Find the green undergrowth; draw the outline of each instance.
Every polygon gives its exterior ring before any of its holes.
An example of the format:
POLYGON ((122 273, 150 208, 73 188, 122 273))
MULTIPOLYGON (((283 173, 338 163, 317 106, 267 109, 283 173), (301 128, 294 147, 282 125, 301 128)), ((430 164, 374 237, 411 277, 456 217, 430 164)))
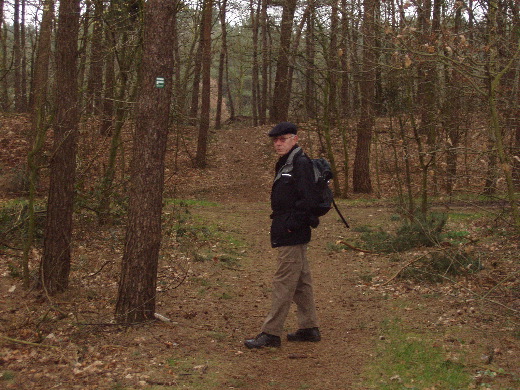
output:
POLYGON ((419 247, 430 247, 435 245, 442 241, 441 236, 448 219, 448 215, 443 213, 431 213, 426 216, 417 217, 411 222, 405 219, 397 226, 395 231, 390 231, 386 228, 395 224, 394 216, 386 227, 370 228, 365 226, 361 233, 361 239, 363 246, 372 251, 383 253, 389 253, 402 252, 419 247))
POLYGON ((214 202, 203 200, 188 199, 166 198, 164 201, 164 205, 167 206, 190 207, 196 206, 207 207, 214 207, 218 206, 218 204, 214 202))
MULTIPOLYGON (((28 223, 29 214, 28 209, 28 201, 25 199, 14 199, 0 203, 0 237, 2 237, 2 243, 10 242, 16 245, 20 245, 24 241, 28 223)), ((34 205, 35 213, 35 230, 36 239, 42 239, 45 219, 45 205, 40 201, 34 205)))
POLYGON ((478 254, 465 252, 466 251, 447 249, 449 250, 436 251, 420 257, 409 266, 402 270, 398 276, 401 279, 411 280, 417 282, 423 282, 440 283, 451 278, 459 276, 472 274, 482 270, 483 267, 478 254))
POLYGON ((228 267, 240 267, 240 262, 245 251, 245 244, 231 227, 227 226, 220 221, 208 221, 196 211, 201 208, 215 207, 219 205, 213 202, 197 201, 186 201, 172 200, 167 203, 164 209, 163 228, 165 247, 178 250, 188 256, 195 262, 216 262, 228 267))
POLYGON ((463 361, 454 361, 449 359, 443 349, 435 344, 428 334, 417 334, 403 327, 399 321, 388 321, 383 326, 383 333, 377 346, 375 360, 364 369, 365 386, 371 389, 388 390, 414 389, 419 390, 425 389, 450 390, 467 389, 471 381, 471 377, 467 371, 463 361))
MULTIPOLYGON (((364 225, 355 226, 352 230, 358 233, 358 240, 355 244, 356 247, 376 253, 396 254, 421 249, 422 254, 399 272, 399 278, 422 282, 439 283, 456 277, 476 273, 482 269, 481 258, 477 251, 463 245, 471 242, 470 231, 470 223, 479 216, 472 214, 453 213, 453 218, 458 222, 448 225, 448 220, 452 219, 452 214, 440 213, 431 213, 426 217, 416 217, 413 222, 404 219, 398 215, 391 215, 388 222, 383 222, 384 227, 364 225), (424 249, 429 248, 425 254, 424 249), (465 223, 461 224, 462 219, 465 223)), ((346 251, 352 248, 340 242, 327 245, 329 251, 346 251)))

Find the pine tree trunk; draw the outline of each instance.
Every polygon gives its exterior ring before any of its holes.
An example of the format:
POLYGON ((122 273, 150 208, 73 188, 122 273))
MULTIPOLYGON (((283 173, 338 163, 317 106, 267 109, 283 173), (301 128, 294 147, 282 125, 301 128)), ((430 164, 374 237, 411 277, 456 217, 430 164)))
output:
POLYGON ((215 129, 221 129, 222 114, 223 102, 224 68, 226 64, 227 48, 227 31, 226 20, 227 4, 227 0, 222 0, 219 18, 220 18, 221 30, 221 47, 219 59, 219 63, 217 87, 217 103, 215 119, 215 129))
POLYGON ((48 91, 49 68, 51 52, 51 42, 54 14, 54 0, 45 0, 40 28, 39 43, 37 50, 33 83, 33 95, 31 109, 31 132, 32 148, 27 157, 29 184, 28 215, 28 228, 26 240, 24 245, 23 260, 23 268, 24 284, 26 288, 29 287, 29 253, 33 244, 35 229, 35 214, 34 206, 41 165, 41 157, 47 130, 47 111, 45 108, 45 103, 48 91))
POLYGON ((115 311, 116 318, 119 322, 130 323, 152 319, 155 313, 158 260, 161 240, 161 221, 164 181, 164 167, 173 83, 173 47, 170 45, 174 30, 175 3, 170 0, 149 0, 145 5, 145 27, 143 45, 143 58, 141 63, 136 111, 136 122, 131 169, 131 185, 129 195, 128 223, 127 227, 118 296, 115 311), (164 77, 164 85, 160 81, 156 77, 164 77))
MULTIPOLYGON (((4 39, 5 37, 3 33, 4 29, 3 30, 4 22, 4 6, 5 0, 0 0, 0 60, 1 58, 0 66, 2 69, 6 69, 6 56, 5 43, 4 39)), ((7 94, 6 77, 3 77, 3 80, 0 80, 0 107, 3 111, 7 111, 7 94)))
POLYGON ((15 112, 22 112, 22 102, 21 79, 21 59, 20 26, 20 0, 15 0, 14 3, 13 36, 13 55, 14 77, 14 92, 15 112))
POLYGON ((201 115, 199 129, 196 162, 197 167, 202 168, 206 167, 208 136, 210 124, 210 101, 211 93, 210 89, 211 73, 211 38, 212 16, 212 10, 213 0, 204 0, 202 38, 201 42, 202 46, 202 87, 201 110, 201 115))
POLYGON ((364 0, 364 8, 365 10, 363 22, 364 41, 363 52, 363 69, 361 77, 361 111, 360 120, 357 126, 357 138, 356 151, 353 172, 353 191, 356 193, 372 193, 372 187, 370 169, 370 153, 373 127, 375 122, 374 103, 375 91, 374 87, 375 79, 374 67, 375 69, 374 35, 375 13, 375 4, 376 0, 364 0))
POLYGON ((289 78, 289 60, 293 22, 297 3, 296 0, 289 0, 283 3, 280 37, 280 45, 278 55, 276 72, 270 116, 270 121, 274 123, 287 120, 290 96, 288 94, 291 80, 289 78))
POLYGON ((59 10, 58 27, 56 41, 56 95, 57 106, 54 130, 54 143, 50 166, 50 180, 43 254, 40 270, 40 283, 49 295, 65 290, 68 286, 71 261, 72 219, 73 212, 77 141, 79 117, 77 71, 77 59, 78 55, 77 44, 79 27, 80 5, 80 0, 61 0, 59 10))
POLYGON ((94 0, 94 14, 92 20, 93 27, 90 54, 90 65, 87 86, 87 113, 96 115, 102 113, 101 99, 101 95, 103 87, 103 63, 105 59, 103 51, 103 20, 104 8, 102 0, 94 0))
POLYGON ((250 16, 252 23, 252 83, 251 101, 252 105, 251 109, 253 118, 253 126, 258 126, 258 119, 259 115, 258 111, 259 91, 259 74, 258 51, 259 23, 259 15, 260 9, 254 7, 255 4, 254 1, 250 1, 250 16))
POLYGON ((267 11, 267 0, 261 0, 261 7, 260 18, 262 47, 261 52, 262 61, 261 68, 262 77, 260 90, 259 107, 259 125, 265 125, 267 120, 268 92, 269 74, 269 52, 268 42, 267 19, 268 18, 267 11))

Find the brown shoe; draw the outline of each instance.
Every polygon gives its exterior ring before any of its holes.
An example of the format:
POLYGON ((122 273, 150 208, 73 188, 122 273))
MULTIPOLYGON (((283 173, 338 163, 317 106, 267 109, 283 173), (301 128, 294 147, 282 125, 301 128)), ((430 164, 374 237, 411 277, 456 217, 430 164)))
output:
POLYGON ((287 334, 287 340, 290 341, 298 341, 315 342, 319 342, 321 339, 319 328, 315 327, 314 328, 298 329, 296 332, 287 334))
POLYGON ((246 340, 244 343, 246 347, 251 349, 255 348, 270 347, 281 347, 281 340, 279 336, 276 336, 265 333, 261 333, 253 339, 246 340))

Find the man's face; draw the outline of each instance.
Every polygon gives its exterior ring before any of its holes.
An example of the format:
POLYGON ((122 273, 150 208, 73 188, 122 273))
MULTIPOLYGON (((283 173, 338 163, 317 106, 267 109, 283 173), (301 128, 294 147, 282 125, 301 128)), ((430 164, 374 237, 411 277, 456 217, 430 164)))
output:
POLYGON ((286 134, 276 137, 272 137, 274 148, 276 152, 280 157, 288 153, 298 141, 298 136, 294 134, 286 134))

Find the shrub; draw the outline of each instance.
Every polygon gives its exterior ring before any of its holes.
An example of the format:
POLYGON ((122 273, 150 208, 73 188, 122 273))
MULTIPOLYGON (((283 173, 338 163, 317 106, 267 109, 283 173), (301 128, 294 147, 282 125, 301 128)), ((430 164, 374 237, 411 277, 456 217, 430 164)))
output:
POLYGON ((406 268, 399 274, 399 278, 404 279, 410 279, 417 282, 443 282, 448 277, 452 277, 476 273, 482 269, 482 265, 479 259, 474 257, 470 254, 465 253, 458 251, 445 251, 441 252, 434 252, 418 261, 406 268))
POLYGON ((447 215, 439 213, 432 213, 425 217, 416 217, 412 223, 405 221, 395 234, 390 233, 382 230, 366 232, 362 234, 361 238, 371 250, 384 253, 401 252, 418 247, 430 247, 439 243, 442 231, 447 221, 447 215))

